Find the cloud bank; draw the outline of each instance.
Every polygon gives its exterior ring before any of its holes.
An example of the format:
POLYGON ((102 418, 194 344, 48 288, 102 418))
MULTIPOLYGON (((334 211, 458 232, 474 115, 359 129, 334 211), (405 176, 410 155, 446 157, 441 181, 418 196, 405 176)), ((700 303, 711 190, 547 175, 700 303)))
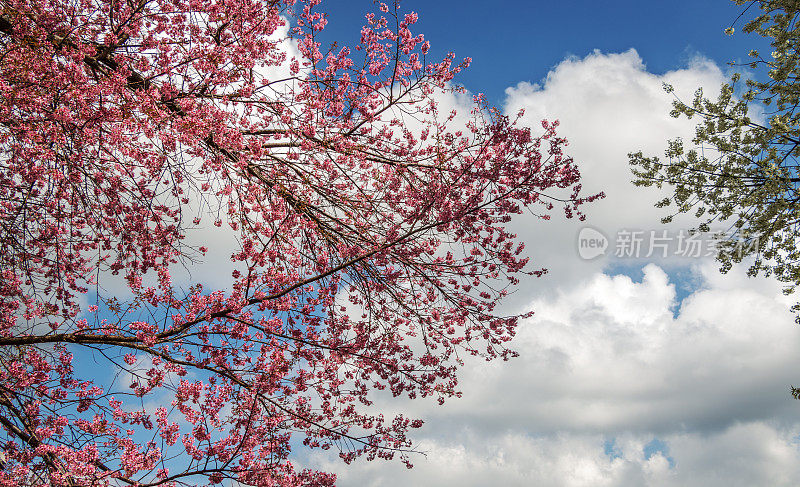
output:
MULTIPOLYGON (((402 485, 473 486, 704 486, 797 485, 800 481, 800 422, 797 414, 800 404, 789 396, 789 385, 798 383, 800 332, 787 308, 794 300, 781 294, 779 285, 768 280, 748 278, 741 267, 723 276, 710 258, 619 259, 611 252, 590 261, 580 259, 575 241, 583 223, 556 218, 548 223, 529 216, 514 222, 536 264, 552 270, 546 277, 523 284, 510 306, 517 310, 534 309, 535 315, 520 326, 514 346, 522 356, 506 364, 467 361, 460 384, 465 396, 442 407, 423 402, 385 404, 386 409, 398 409, 427 421, 417 435, 419 449, 428 453, 415 459, 415 469, 407 470, 397 463, 361 461, 347 467, 335 458, 314 453, 303 462, 339 473, 339 485, 398 486, 402 485)), ((701 85, 711 94, 725 80, 722 71, 713 63, 698 57, 684 68, 659 75, 650 73, 636 51, 565 59, 540 84, 522 83, 507 90, 506 113, 513 114, 525 108, 525 122, 534 128, 542 118, 561 120, 561 132, 571 140, 570 153, 580 163, 587 193, 604 191, 608 197, 587 209, 590 225, 611 238, 620 229, 660 229, 661 211, 652 207, 659 193, 632 187, 626 153, 637 150, 660 156, 670 137, 692 138, 694 122, 669 118, 671 96, 662 91, 662 82, 673 84, 679 97, 686 99, 701 85)), ((670 232, 691 228, 691 220, 673 222, 670 232)))

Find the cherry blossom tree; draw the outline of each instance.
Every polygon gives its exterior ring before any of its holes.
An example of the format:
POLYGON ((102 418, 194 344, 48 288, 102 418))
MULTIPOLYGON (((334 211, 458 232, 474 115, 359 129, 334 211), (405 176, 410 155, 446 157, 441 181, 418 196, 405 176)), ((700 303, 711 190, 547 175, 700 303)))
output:
POLYGON ((500 315, 497 306, 521 277, 544 272, 528 269, 523 246, 506 227, 512 216, 527 209, 545 220, 556 206, 582 218, 578 206, 598 196, 580 197, 579 174, 552 122, 532 133, 476 96, 470 113, 444 111, 437 100, 456 89, 451 78, 469 62, 428 62, 428 42, 411 30, 418 16, 381 3, 367 17, 357 46, 324 48, 318 38, 327 21, 314 0, 3 0, 0 25, 0 426, 0 485, 331 485, 334 475, 293 465, 292 449, 333 449, 345 460, 400 457, 407 464, 413 448, 407 434, 423 422, 401 416, 386 418, 372 405, 377 395, 444 400, 459 395, 456 371, 464 355, 506 359, 515 353, 506 347, 521 316, 500 315), (236 234, 238 248, 229 258, 230 287, 172 280, 176 270, 215 256, 186 237, 208 222, 236 234), (124 282, 124 292, 108 283, 124 282))

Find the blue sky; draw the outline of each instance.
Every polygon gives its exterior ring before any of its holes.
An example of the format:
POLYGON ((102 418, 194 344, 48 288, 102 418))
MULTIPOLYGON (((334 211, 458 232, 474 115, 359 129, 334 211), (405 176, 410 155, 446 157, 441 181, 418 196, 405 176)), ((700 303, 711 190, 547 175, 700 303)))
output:
MULTIPOLYGON (((506 88, 522 81, 538 82, 553 67, 570 55, 582 57, 597 49, 603 52, 620 52, 635 47, 652 73, 662 73, 685 65, 689 58, 699 53, 722 64, 744 60, 756 39, 748 35, 726 36, 723 31, 737 19, 743 8, 725 0, 686 0, 654 1, 614 0, 603 1, 571 0, 560 1, 478 0, 451 1, 402 0, 402 9, 415 11, 421 16, 416 28, 431 41, 434 58, 453 50, 458 58, 473 57, 472 68, 463 73, 457 80, 473 91, 486 93, 491 101, 499 104, 506 88)), ((329 13, 329 23, 325 32, 331 38, 357 40, 365 13, 373 8, 370 0, 325 0, 321 9, 329 13)))

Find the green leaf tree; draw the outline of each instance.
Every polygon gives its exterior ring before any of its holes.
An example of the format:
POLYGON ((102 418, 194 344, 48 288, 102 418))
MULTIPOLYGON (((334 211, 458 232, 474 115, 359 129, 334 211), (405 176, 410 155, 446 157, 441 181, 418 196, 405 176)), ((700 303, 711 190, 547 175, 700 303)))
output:
MULTIPOLYGON (((672 187, 672 195, 655 204, 669 210, 662 220, 666 224, 679 214, 692 214, 701 220, 697 230, 704 232, 721 225, 728 225, 728 231, 718 237, 718 258, 723 274, 734 264, 746 259, 750 261, 749 275, 770 274, 785 284, 784 293, 791 294, 800 284, 800 254, 797 243, 800 236, 800 61, 800 0, 732 0, 743 8, 741 17, 751 16, 742 30, 764 37, 772 46, 772 53, 767 56, 756 50, 749 51, 750 61, 741 67, 750 68, 749 80, 736 73, 723 85, 717 99, 711 99, 699 88, 690 103, 686 103, 676 97, 671 116, 698 120, 692 146, 688 149, 680 139, 669 141, 665 158, 647 157, 640 152, 628 154, 636 186, 672 187)), ((673 87, 665 84, 665 90, 672 93, 673 87)), ((725 33, 734 34, 732 25, 725 33)), ((800 303, 792 308, 800 310, 800 303)))

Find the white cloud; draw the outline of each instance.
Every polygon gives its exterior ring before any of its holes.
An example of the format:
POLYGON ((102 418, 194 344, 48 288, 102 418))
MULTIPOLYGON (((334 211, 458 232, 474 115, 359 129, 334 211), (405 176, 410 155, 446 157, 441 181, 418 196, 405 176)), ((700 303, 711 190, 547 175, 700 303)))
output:
MULTIPOLYGON (((579 259, 575 241, 582 224, 557 218, 550 222, 517 219, 516 228, 526 240, 535 264, 550 267, 552 274, 524 285, 514 300, 516 309, 534 309, 536 316, 521 325, 513 345, 522 356, 506 364, 468 361, 459 382, 465 397, 440 407, 424 402, 380 401, 383 412, 405 409, 408 415, 425 418, 426 425, 414 434, 427 457, 419 457, 410 472, 397 463, 361 462, 348 466, 314 453, 305 464, 339 472, 339 485, 580 486, 671 486, 798 485, 800 478, 798 403, 789 396, 788 386, 798 381, 800 332, 787 308, 794 300, 781 294, 777 282, 748 278, 741 267, 721 276, 710 259, 663 259, 644 267, 640 282, 607 270, 614 267, 643 267, 646 259, 627 260, 606 256, 589 262, 579 259)), ((536 126, 541 118, 558 118, 562 123, 560 131, 572 141, 569 151, 581 165, 587 192, 606 191, 608 198, 587 208, 590 224, 612 238, 618 229, 658 230, 661 211, 652 207, 659 194, 633 187, 626 153, 640 149, 647 154, 661 155, 670 137, 691 138, 694 122, 669 118, 671 96, 661 91, 662 82, 672 83, 684 100, 700 85, 712 93, 724 80, 722 71, 711 62, 698 57, 685 68, 660 75, 649 73, 636 51, 615 54, 595 53, 583 59, 566 59, 539 85, 522 83, 507 91, 506 111, 512 114, 525 107, 527 125, 536 126)), ((671 231, 691 228, 691 221, 673 223, 671 231)))
POLYGON ((467 435, 462 438, 470 443, 428 442, 428 460, 417 464, 411 472, 418 476, 412 479, 398 467, 377 463, 364 467, 372 474, 367 481, 349 469, 342 469, 338 485, 363 485, 387 487, 404 485, 473 486, 499 485, 508 486, 555 486, 574 487, 617 486, 621 487, 644 486, 710 486, 795 485, 800 475, 800 455, 791 438, 798 430, 780 430, 764 423, 736 424, 725 431, 707 436, 687 435, 669 435, 660 440, 667 446, 666 452, 647 452, 653 437, 627 435, 612 442, 600 435, 558 435, 550 437, 535 437, 517 433, 510 433, 491 439, 467 435))
POLYGON ((799 368, 800 331, 796 328, 776 284, 767 282, 754 288, 745 274, 736 268, 721 287, 715 285, 716 268, 708 262, 695 268, 705 285, 688 297, 675 315, 674 285, 657 265, 646 266, 642 282, 634 282, 627 276, 598 273, 579 285, 560 291, 556 299, 535 299, 536 316, 522 325, 515 344, 523 356, 509 363, 468 362, 461 380, 464 397, 440 407, 414 404, 412 414, 425 416, 427 424, 420 432, 420 449, 428 452, 411 471, 379 462, 340 466, 335 461, 325 466, 341 473, 341 485, 447 485, 480 486, 495 483, 502 485, 793 485, 800 481, 797 405, 787 392, 799 368))
MULTIPOLYGON (((584 207, 588 218, 586 223, 556 217, 552 222, 531 221, 526 218, 517 219, 515 230, 525 240, 535 266, 548 268, 550 272, 545 279, 528 281, 512 303, 518 307, 527 305, 527 296, 550 292, 561 284, 575 283, 586 276, 610 265, 615 250, 613 239, 621 229, 660 230, 660 218, 665 216, 664 210, 654 208, 653 203, 665 196, 654 188, 636 188, 630 183, 633 178, 626 154, 640 150, 649 155, 663 155, 668 139, 679 137, 690 140, 694 131, 694 121, 669 117, 673 97, 661 88, 664 82, 674 85, 676 95, 686 100, 701 85, 710 94, 717 92, 724 79, 722 71, 711 61, 697 57, 684 68, 658 75, 648 72, 643 61, 634 49, 622 53, 608 54, 596 52, 582 59, 568 58, 554 68, 540 84, 521 83, 506 90, 505 112, 510 115, 525 109, 524 124, 537 128, 541 119, 560 120, 559 132, 570 141, 567 151, 579 164, 585 195, 606 192, 606 198, 584 207), (579 258, 576 245, 578 233, 587 224, 599 229, 612 241, 605 257, 586 262, 579 258)), ((674 231, 693 227, 688 219, 678 219, 670 228, 674 231)))
MULTIPOLYGON (((800 336, 776 288, 761 292, 750 289, 748 279, 738 273, 728 276, 728 289, 709 287, 697 291, 684 301, 676 317, 673 313, 675 290, 660 267, 646 266, 642 282, 634 282, 627 276, 598 274, 553 298, 537 299, 531 304, 537 315, 521 326, 515 346, 523 355, 508 367, 501 365, 480 368, 464 387, 467 399, 447 406, 446 417, 456 414, 473 415, 469 397, 492 396, 492 407, 509 429, 526 428, 538 433, 561 431, 619 432, 629 430, 662 432, 677 428, 698 431, 716 430, 741 420, 766 419, 785 413, 789 386, 800 363, 794 354, 800 343, 800 336)), ((696 269, 703 277, 717 273, 711 263, 696 269)))

